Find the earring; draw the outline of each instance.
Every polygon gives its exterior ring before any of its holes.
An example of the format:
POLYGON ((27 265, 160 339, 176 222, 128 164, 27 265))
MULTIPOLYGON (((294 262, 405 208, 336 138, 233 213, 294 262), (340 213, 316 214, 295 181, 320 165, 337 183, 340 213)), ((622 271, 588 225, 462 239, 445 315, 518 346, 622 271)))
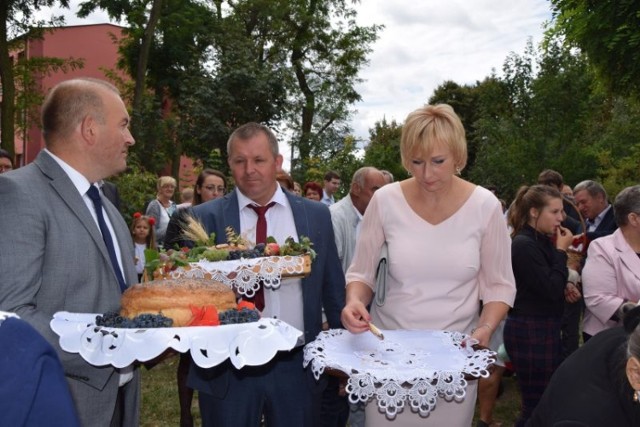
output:
POLYGON ((634 391, 633 396, 633 401, 637 403, 640 401, 640 391, 634 391))
POLYGON ((461 173, 461 168, 458 166, 456 166, 455 171, 457 175, 460 175, 461 173))

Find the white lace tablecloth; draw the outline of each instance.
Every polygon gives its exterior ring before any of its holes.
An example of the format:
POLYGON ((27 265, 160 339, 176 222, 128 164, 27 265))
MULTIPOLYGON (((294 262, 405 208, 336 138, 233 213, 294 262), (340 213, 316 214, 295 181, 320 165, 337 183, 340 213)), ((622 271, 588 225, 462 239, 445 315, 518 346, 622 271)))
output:
POLYGON ((351 402, 366 402, 376 397, 380 409, 391 419, 408 404, 412 411, 426 417, 435 407, 438 396, 451 400, 464 398, 467 384, 465 375, 476 377, 488 377, 487 369, 495 360, 495 353, 489 350, 479 350, 475 351, 461 342, 469 336, 455 332, 424 330, 383 330, 384 340, 380 340, 371 333, 353 334, 344 330, 330 330, 322 333, 304 348, 304 366, 310 365, 316 379, 328 368, 341 371, 349 376, 346 388, 351 402))
POLYGON ((257 322, 233 325, 139 329, 124 329, 100 327, 95 325, 96 314, 57 312, 50 323, 51 329, 59 335, 61 348, 67 352, 78 353, 89 363, 96 366, 111 365, 118 368, 129 366, 135 361, 143 361, 151 360, 170 348, 180 352, 190 351, 194 362, 199 366, 205 368, 216 366, 229 358, 233 365, 239 369, 246 365, 255 366, 264 364, 271 360, 279 350, 292 350, 302 332, 279 319, 263 318, 257 322))
POLYGON ((260 258, 213 262, 203 261, 190 263, 188 267, 181 267, 167 273, 167 278, 205 278, 217 281, 231 287, 241 294, 251 298, 259 288, 261 283, 268 288, 276 289, 280 287, 282 277, 305 276, 309 271, 310 258, 302 256, 273 256, 260 258))

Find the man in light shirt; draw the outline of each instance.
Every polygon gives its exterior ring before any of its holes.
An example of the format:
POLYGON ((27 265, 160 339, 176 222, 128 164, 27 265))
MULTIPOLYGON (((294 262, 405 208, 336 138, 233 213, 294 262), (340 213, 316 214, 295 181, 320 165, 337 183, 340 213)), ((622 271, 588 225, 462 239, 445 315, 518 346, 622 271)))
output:
POLYGON ((335 203, 334 195, 340 187, 341 181, 340 175, 334 171, 328 171, 324 177, 324 184, 322 197, 321 202, 328 206, 329 206, 335 203))
POLYGON ((350 191, 348 195, 330 207, 335 238, 339 256, 343 270, 346 273, 351 261, 360 227, 361 220, 370 201, 374 193, 380 188, 386 184, 385 176, 377 169, 373 167, 364 167, 357 170, 353 175, 350 187, 350 191))

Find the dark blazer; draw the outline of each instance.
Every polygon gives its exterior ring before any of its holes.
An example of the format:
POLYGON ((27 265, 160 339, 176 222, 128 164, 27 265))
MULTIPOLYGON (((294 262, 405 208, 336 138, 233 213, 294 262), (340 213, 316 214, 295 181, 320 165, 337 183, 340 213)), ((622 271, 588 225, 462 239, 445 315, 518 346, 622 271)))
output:
POLYGON ((63 369, 54 350, 33 327, 21 319, 9 318, 0 323, 0 403, 0 426, 49 426, 72 427, 80 426, 64 375, 63 369))
MULTIPOLYGON (((304 336, 306 343, 312 342, 321 330, 323 305, 330 328, 341 328, 340 313, 345 304, 345 280, 337 252, 329 209, 325 205, 302 198, 285 191, 291 207, 298 236, 306 236, 310 238, 317 255, 311 266, 311 274, 302 280, 303 302, 303 314, 305 326, 304 336)), ((240 232, 240 223, 237 193, 234 191, 221 198, 210 201, 192 208, 193 215, 201 221, 208 233, 215 232, 217 243, 226 243, 225 227, 230 226, 240 232)))
POLYGON ((625 372, 627 335, 622 327, 603 331, 592 338, 563 362, 554 374, 540 401, 526 425, 528 427, 579 427, 606 427, 613 426, 620 427, 640 425, 640 405, 632 400, 633 392, 626 378, 625 372))
POLYGON ((101 189, 105 197, 115 206, 118 211, 120 211, 121 205, 121 199, 119 193, 115 184, 108 181, 103 181, 101 189))
MULTIPOLYGON (((98 313, 119 309, 121 293, 116 276, 100 231, 87 205, 66 173, 47 152, 41 151, 33 163, 14 171, 0 175, 0 301, 0 310, 14 312, 30 324, 56 349, 65 371, 82 425, 108 426, 115 407, 118 390, 119 375, 112 366, 97 367, 89 364, 79 355, 66 352, 60 348, 59 338, 51 329, 49 324, 54 313, 60 311, 98 313)), ((132 284, 137 282, 132 238, 123 218, 111 203, 104 196, 101 201, 113 227, 121 253, 123 272, 126 283, 132 284)), ((126 391, 125 414, 133 416, 124 425, 135 425, 138 419, 139 399, 139 377, 136 372, 134 380, 120 391, 126 391)))
POLYGON ((612 234, 618 227, 618 226, 615 220, 613 206, 605 215, 595 231, 586 233, 589 242, 603 236, 612 234))
POLYGON ((183 208, 177 209, 171 217, 167 227, 163 244, 164 249, 172 249, 185 247, 192 248, 194 244, 192 241, 186 240, 182 237, 182 226, 183 224, 191 213, 191 209, 187 207, 183 208))

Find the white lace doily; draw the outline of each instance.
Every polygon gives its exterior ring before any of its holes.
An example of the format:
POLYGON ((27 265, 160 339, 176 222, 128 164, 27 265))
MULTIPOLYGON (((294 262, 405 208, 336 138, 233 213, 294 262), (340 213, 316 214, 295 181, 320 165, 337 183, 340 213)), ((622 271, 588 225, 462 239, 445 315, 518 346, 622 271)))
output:
POLYGON ((179 352, 190 351, 194 362, 199 366, 205 368, 216 366, 228 358, 238 370, 246 365, 255 366, 264 364, 273 358, 278 351, 293 349, 302 332, 280 320, 269 318, 262 318, 258 322, 233 325, 143 329, 124 329, 100 327, 95 325, 96 314, 57 312, 50 323, 51 329, 60 336, 60 345, 63 350, 73 353, 78 353, 89 363, 96 366, 111 365, 118 368, 129 366, 135 361, 146 361, 154 358, 171 348, 179 352))
POLYGON ((328 368, 341 371, 349 377, 346 388, 351 402, 366 402, 376 397, 380 409, 391 419, 408 404, 413 412, 426 416, 435 408, 437 397, 461 400, 465 397, 467 382, 464 375, 475 377, 488 377, 487 367, 495 361, 495 353, 489 350, 475 351, 461 342, 469 336, 455 332, 424 330, 383 330, 384 340, 380 340, 371 333, 353 334, 344 330, 332 330, 323 332, 304 348, 304 367, 310 365, 316 379, 328 368))
POLYGON ((250 298, 254 296, 262 282, 266 287, 276 289, 280 287, 282 277, 304 276, 310 272, 310 260, 305 256, 274 256, 260 258, 213 262, 203 261, 192 263, 187 267, 181 267, 168 273, 168 278, 202 278, 214 280, 233 288, 239 293, 250 298))

